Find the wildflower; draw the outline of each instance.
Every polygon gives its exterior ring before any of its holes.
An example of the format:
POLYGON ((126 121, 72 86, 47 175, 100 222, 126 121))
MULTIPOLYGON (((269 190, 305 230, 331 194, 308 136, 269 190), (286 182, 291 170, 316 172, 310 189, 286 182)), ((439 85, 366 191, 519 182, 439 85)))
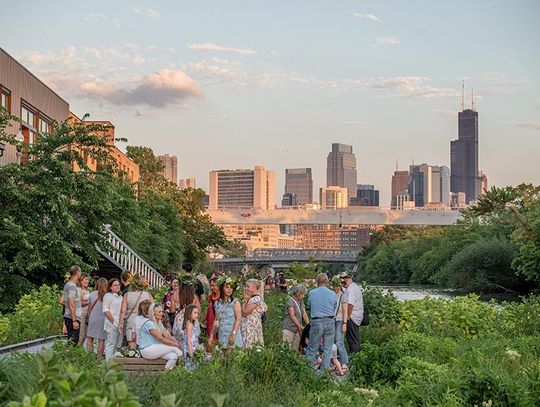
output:
POLYGON ((511 359, 516 359, 521 357, 521 354, 520 354, 516 351, 512 349, 508 348, 506 348, 505 354, 511 359))
POLYGON ((365 396, 371 399, 375 399, 379 397, 378 391, 374 389, 358 388, 354 388, 354 390, 357 394, 365 396))

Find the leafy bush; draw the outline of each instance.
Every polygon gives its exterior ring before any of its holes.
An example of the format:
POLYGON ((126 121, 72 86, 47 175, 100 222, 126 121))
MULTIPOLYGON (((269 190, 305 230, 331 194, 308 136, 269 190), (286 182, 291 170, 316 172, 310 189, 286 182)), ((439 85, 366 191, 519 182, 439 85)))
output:
POLYGON ((6 344, 17 343, 55 334, 61 334, 62 330, 62 305, 59 303, 60 295, 59 289, 55 286, 48 286, 44 285, 37 289, 32 291, 22 297, 17 305, 14 313, 7 316, 10 329, 9 334, 1 344, 6 344))

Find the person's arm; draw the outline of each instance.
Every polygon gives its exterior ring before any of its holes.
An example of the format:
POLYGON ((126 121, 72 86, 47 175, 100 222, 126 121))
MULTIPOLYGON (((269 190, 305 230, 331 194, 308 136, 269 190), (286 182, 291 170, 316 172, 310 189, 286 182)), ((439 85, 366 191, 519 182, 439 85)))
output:
MULTIPOLYGON (((342 326, 341 331, 342 329, 342 333, 345 333, 347 329, 347 322, 350 314, 349 311, 349 306, 351 305, 346 302, 343 302, 341 306, 342 308, 343 317, 342 326)), ((346 297, 344 301, 348 300, 346 299, 346 297)))
POLYGON ((235 343, 235 338, 241 323, 241 315, 242 315, 240 303, 237 301, 233 304, 233 308, 235 316, 235 322, 233 328, 233 329, 229 338, 229 344, 232 345, 235 343))
POLYGON ((170 339, 164 336, 158 329, 154 328, 153 328, 149 330, 149 331, 151 335, 162 343, 166 345, 174 346, 176 347, 180 347, 180 346, 179 342, 174 339, 170 339))
POLYGON ((295 311, 293 307, 288 307, 288 314, 291 319, 296 326, 299 332, 300 331, 303 329, 303 328, 301 324, 298 320, 296 316, 295 311))
POLYGON ((187 350, 189 355, 192 356, 193 352, 193 350, 192 337, 191 339, 193 329, 193 325, 189 320, 186 324, 186 334, 187 350))
POLYGON ((109 295, 105 294, 104 298, 103 299, 103 312, 106 318, 110 322, 114 324, 114 317, 113 317, 111 312, 110 311, 111 301, 112 301, 109 295))
POLYGON ((127 295, 124 295, 122 299, 121 310, 120 309, 119 322, 119 326, 123 326, 126 313, 127 309, 127 295))
MULTIPOLYGON (((72 320, 74 329, 79 329, 79 323, 77 322, 75 308, 75 297, 71 294, 71 290, 69 290, 68 293, 68 308, 71 320, 72 320)), ((77 292, 75 289, 75 296, 79 294, 77 292)))
POLYGON ((252 297, 245 299, 245 301, 242 307, 242 316, 244 316, 245 317, 249 315, 257 308, 257 304, 255 303, 250 303, 249 301, 252 297))

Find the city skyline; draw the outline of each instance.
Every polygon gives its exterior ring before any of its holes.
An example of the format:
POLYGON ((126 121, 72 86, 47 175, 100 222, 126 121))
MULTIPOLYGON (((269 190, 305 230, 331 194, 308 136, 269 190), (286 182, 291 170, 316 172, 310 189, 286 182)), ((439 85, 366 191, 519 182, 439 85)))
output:
POLYGON ((259 163, 276 172, 276 201, 283 195, 285 168, 312 167, 314 191, 325 185, 325 159, 332 142, 351 145, 357 158, 358 184, 372 184, 381 191, 380 204, 389 207, 392 174, 397 160, 402 171, 414 162, 450 167, 450 141, 457 139, 461 79, 465 79, 466 92, 465 107, 470 106, 470 92, 474 85, 479 115, 479 168, 487 174, 490 187, 525 182, 540 183, 535 156, 540 149, 540 85, 538 79, 540 59, 534 45, 540 38, 539 19, 540 3, 525 0, 510 7, 503 1, 456 2, 436 5, 424 0, 412 6, 399 2, 300 2, 296 4, 230 1, 226 4, 154 2, 93 2, 74 8, 66 1, 33 4, 8 0, 1 5, 11 16, 5 23, 2 47, 61 96, 77 114, 91 113, 91 120, 109 120, 115 124, 117 137, 126 137, 131 145, 150 146, 157 155, 168 154, 179 156, 179 178, 196 177, 199 186, 208 191, 208 172, 217 168, 252 168, 259 163), (19 25, 31 26, 40 36, 19 36, 19 25))

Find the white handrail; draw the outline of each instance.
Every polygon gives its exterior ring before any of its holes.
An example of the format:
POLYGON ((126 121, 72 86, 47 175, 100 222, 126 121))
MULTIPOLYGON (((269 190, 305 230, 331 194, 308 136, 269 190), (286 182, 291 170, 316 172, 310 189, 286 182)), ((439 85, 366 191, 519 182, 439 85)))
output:
POLYGON ((107 234, 107 240, 113 249, 112 252, 105 253, 112 259, 124 270, 128 270, 137 273, 147 280, 151 288, 156 288, 166 283, 164 277, 136 253, 136 252, 111 230, 110 225, 105 225, 105 229, 107 234))

